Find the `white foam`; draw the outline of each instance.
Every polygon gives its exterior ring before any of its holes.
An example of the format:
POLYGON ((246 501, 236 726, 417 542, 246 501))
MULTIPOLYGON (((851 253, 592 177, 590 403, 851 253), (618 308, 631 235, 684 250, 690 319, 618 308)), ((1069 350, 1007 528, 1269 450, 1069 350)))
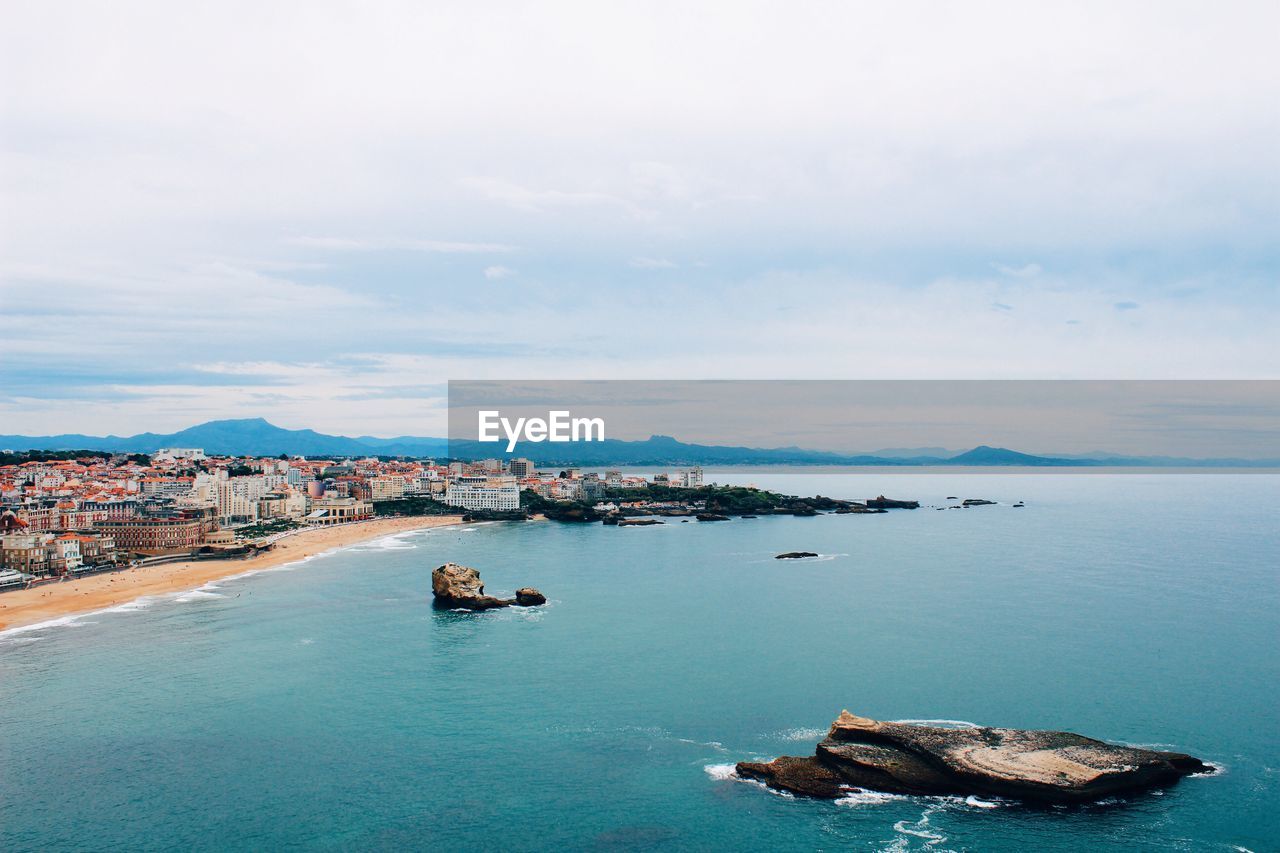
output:
POLYGON ((718 751, 722 752, 726 751, 722 743, 713 741, 711 742, 702 742, 687 738, 677 738, 680 742, 693 745, 709 747, 718 751))
POLYGON ((848 790, 844 796, 833 801, 837 805, 850 807, 873 806, 908 799, 905 795, 871 791, 854 788, 848 790))
POLYGON ((393 534, 361 544, 350 549, 356 551, 401 550, 412 550, 418 547, 415 543, 406 541, 406 538, 422 531, 407 531, 393 534))
POLYGON ((895 723, 902 724, 919 725, 943 728, 979 728, 978 724, 971 722, 959 720, 945 719, 902 719, 890 721, 895 723))
POLYGON ((965 804, 974 807, 986 809, 991 809, 1000 808, 1002 803, 998 801, 983 800, 975 796, 971 795, 964 799, 965 804))
POLYGON ((827 729, 801 729, 798 726, 797 729, 784 729, 773 735, 777 740, 821 740, 827 736, 827 729))
POLYGON ((774 795, 787 799, 795 799, 794 795, 789 792, 774 789, 755 779, 743 778, 736 773, 736 764, 712 764, 704 766, 704 771, 712 778, 718 781, 729 781, 743 783, 758 787, 774 795))
POLYGON ((216 599, 226 598, 222 594, 210 591, 203 588, 199 588, 180 595, 173 600, 179 603, 186 603, 213 598, 216 599))
POLYGON ((942 805, 932 805, 923 811, 918 821, 910 825, 906 819, 895 822, 893 826, 894 830, 900 834, 924 839, 926 848, 933 848, 947 840, 947 837, 931 827, 930 816, 942 808, 942 805))

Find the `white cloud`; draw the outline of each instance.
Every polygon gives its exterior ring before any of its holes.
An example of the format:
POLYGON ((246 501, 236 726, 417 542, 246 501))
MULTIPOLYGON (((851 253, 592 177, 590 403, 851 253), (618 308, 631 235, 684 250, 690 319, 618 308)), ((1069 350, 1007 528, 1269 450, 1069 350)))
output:
POLYGON ((1010 277, 1024 279, 1029 278, 1033 278, 1041 274, 1043 270, 1039 264, 1033 263, 1029 263, 1019 266, 1010 266, 998 263, 993 263, 992 267, 999 272, 1010 277))
POLYGON ((500 265, 495 265, 484 268, 483 274, 486 279, 493 280, 499 280, 511 277, 516 275, 516 271, 508 267, 500 265))
POLYGON ((668 269, 675 268, 676 264, 669 260, 661 258, 641 257, 635 257, 630 260, 629 265, 634 268, 639 269, 668 269))
POLYGON ((299 236, 288 238, 285 242, 291 245, 334 251, 378 251, 395 250, 450 254, 505 253, 515 251, 514 246, 497 243, 466 242, 430 240, 357 240, 344 238, 299 236))

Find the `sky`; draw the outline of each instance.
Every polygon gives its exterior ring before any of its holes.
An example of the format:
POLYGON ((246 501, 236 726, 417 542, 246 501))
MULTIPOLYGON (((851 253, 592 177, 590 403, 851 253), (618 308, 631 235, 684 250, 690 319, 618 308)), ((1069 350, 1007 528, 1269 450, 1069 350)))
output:
POLYGON ((1280 5, 1273 3, 678 3, 7 3, 0 35, 0 434, 169 432, 212 418, 263 417, 281 426, 355 435, 444 435, 448 379, 930 378, 1280 379, 1280 5))

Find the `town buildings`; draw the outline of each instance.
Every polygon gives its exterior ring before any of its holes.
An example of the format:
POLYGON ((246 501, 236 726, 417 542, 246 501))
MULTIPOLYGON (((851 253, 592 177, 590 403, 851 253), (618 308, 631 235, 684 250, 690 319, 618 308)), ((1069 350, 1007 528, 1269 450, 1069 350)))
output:
MULTIPOLYGON (((610 492, 648 485, 646 478, 611 470, 602 474, 576 469, 542 472, 527 458, 436 464, 433 460, 325 459, 215 456, 199 448, 169 448, 149 456, 89 452, 76 459, 35 459, 0 467, 0 571, 16 572, 25 577, 74 573, 141 556, 175 554, 236 544, 239 529, 259 530, 262 524, 332 525, 357 521, 426 499, 469 512, 513 512, 521 507, 520 491, 527 490, 550 499, 594 502, 606 499, 610 492)), ((695 467, 672 474, 658 474, 653 482, 697 488, 703 481, 702 469, 695 467)))
POLYGON ((483 475, 462 475, 449 479, 443 502, 448 505, 470 510, 511 511, 519 509, 519 487, 515 477, 510 476, 481 474, 483 475))

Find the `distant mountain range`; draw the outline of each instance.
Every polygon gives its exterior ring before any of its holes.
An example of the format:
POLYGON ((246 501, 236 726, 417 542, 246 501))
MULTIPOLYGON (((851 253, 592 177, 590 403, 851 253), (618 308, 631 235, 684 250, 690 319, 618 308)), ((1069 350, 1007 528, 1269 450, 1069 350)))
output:
POLYGON ((209 454, 271 456, 282 454, 313 456, 436 456, 446 454, 448 444, 447 439, 406 437, 392 438, 331 436, 308 429, 291 430, 278 427, 261 418, 210 421, 171 434, 143 433, 127 437, 113 436, 102 437, 74 434, 34 437, 0 434, 0 449, 18 450, 71 450, 75 449, 147 453, 170 447, 200 448, 209 454))
MULTIPOLYGON (((961 452, 938 447, 885 449, 864 454, 849 454, 801 449, 797 447, 765 448, 687 444, 667 436, 654 436, 642 441, 609 440, 568 444, 521 443, 515 454, 546 465, 756 465, 769 464, 871 466, 969 466, 1070 467, 1124 466, 1135 467, 1280 467, 1280 460, 1198 459, 1168 457, 1128 457, 1103 453, 1085 455, 1039 456, 985 445, 961 452)), ((73 434, 41 436, 0 435, 0 450, 88 450, 147 453, 170 447, 202 448, 207 454, 271 456, 282 454, 331 457, 400 456, 475 459, 503 456, 500 445, 468 441, 450 442, 443 438, 402 436, 393 438, 332 436, 309 430, 282 429, 261 418, 211 421, 171 434, 143 433, 128 437, 73 434)))

